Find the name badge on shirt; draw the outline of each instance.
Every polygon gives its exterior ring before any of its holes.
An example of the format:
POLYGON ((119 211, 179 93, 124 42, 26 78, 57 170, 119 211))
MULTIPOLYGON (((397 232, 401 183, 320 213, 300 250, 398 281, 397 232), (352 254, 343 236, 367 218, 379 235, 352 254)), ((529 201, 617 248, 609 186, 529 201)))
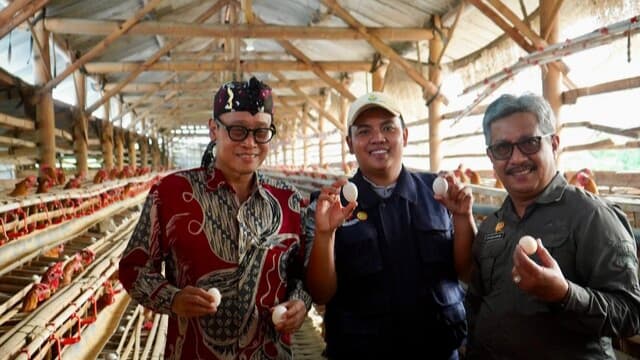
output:
POLYGON ((486 234, 484 237, 484 241, 486 242, 490 242, 503 239, 505 236, 505 234, 501 232, 496 232, 498 233, 494 233, 486 234))

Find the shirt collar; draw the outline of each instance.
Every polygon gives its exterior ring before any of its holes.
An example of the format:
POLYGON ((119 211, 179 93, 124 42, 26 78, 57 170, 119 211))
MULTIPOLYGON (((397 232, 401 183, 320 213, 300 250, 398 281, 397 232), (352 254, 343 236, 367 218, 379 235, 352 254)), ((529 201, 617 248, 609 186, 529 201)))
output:
MULTIPOLYGON (((220 189, 225 187, 232 191, 234 191, 228 183, 222 171, 218 169, 213 166, 211 166, 205 170, 206 178, 206 186, 207 192, 214 192, 220 189)), ((255 192, 256 191, 263 197, 267 197, 264 187, 265 178, 257 169, 254 173, 253 182, 254 182, 253 187, 255 192)))
MULTIPOLYGON (((416 184, 413 178, 403 165, 395 185, 395 187, 391 196, 399 196, 413 203, 417 202, 416 184)), ((376 205, 383 200, 373 189, 371 184, 365 179, 360 169, 359 169, 351 180, 355 183, 362 194, 358 199, 359 204, 364 208, 368 208, 376 205)))
MULTIPOLYGON (((557 171, 556 173, 550 182, 542 192, 537 197, 534 202, 534 204, 548 204, 560 201, 566 189, 568 184, 565 178, 557 171)), ((498 219, 502 219, 507 214, 516 214, 509 196, 507 196, 500 209, 495 212, 495 214, 498 219)), ((531 210, 531 204, 525 213, 529 213, 531 210)), ((515 216, 516 220, 519 217, 515 216)))

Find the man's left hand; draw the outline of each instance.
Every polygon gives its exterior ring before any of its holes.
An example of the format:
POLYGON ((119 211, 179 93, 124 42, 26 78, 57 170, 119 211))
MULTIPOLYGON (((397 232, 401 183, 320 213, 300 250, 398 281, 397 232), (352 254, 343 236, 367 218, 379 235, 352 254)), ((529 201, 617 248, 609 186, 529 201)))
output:
POLYGON ((536 253, 540 261, 539 265, 528 256, 520 244, 516 246, 513 255, 514 266, 512 270, 512 277, 517 286, 525 292, 547 302, 560 302, 567 293, 569 285, 567 281, 564 277, 558 264, 543 245, 541 240, 537 239, 538 244, 536 253))
POLYGON ((282 319, 278 324, 274 324, 277 331, 285 333, 293 333, 298 330, 301 326, 305 319, 307 314, 307 310, 305 305, 303 301, 296 299, 282 303, 288 310, 283 314, 282 319))

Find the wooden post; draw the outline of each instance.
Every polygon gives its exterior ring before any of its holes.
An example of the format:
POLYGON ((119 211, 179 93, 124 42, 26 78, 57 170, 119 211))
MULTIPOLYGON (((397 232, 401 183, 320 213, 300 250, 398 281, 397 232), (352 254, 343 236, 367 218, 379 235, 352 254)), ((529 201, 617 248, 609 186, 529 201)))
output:
MULTIPOLYGON (((435 96, 425 93, 428 106, 429 120, 429 148, 430 170, 436 172, 440 170, 441 157, 440 150, 441 142, 439 129, 441 121, 441 101, 440 97, 435 96)), ((439 15, 434 17, 434 28, 441 31, 434 31, 434 36, 429 42, 429 64, 435 64, 443 49, 443 42, 440 35, 442 28, 439 15)), ((441 70, 439 66, 429 66, 429 81, 439 87, 441 82, 441 70)))
MULTIPOLYGON (((323 167, 325 163, 324 158, 324 142, 325 144, 324 135, 324 128, 325 118, 320 112, 318 120, 318 130, 320 135, 318 143, 319 151, 319 166, 323 167)), ((322 98, 320 102, 322 109, 326 111, 327 107, 329 103, 329 99, 330 93, 327 88, 323 88, 320 92, 322 98)))
POLYGON ((127 141, 128 148, 128 164, 131 169, 136 169, 137 165, 137 158, 136 149, 135 144, 136 146, 137 137, 136 133, 132 131, 128 131, 128 143, 127 141))
POLYGON ((140 167, 146 167, 148 162, 148 148, 149 146, 148 141, 148 137, 143 135, 144 136, 140 136, 139 143, 138 141, 140 152, 140 167))
MULTIPOLYGON (((349 130, 347 126, 348 104, 348 99, 340 97, 340 118, 343 123, 348 135, 349 134, 349 130)), ((346 143, 346 134, 341 137, 341 158, 342 168, 345 173, 348 173, 349 171, 346 158, 348 153, 348 147, 346 143)))
POLYGON ((106 115, 105 118, 102 122, 101 142, 103 159, 103 169, 110 169, 114 167, 113 150, 114 146, 113 141, 113 127, 111 122, 106 115))
MULTIPOLYGON (((556 118, 555 128, 558 135, 562 126, 559 117, 560 109, 562 105, 562 97, 560 85, 562 78, 562 73, 557 67, 551 66, 547 66, 542 70, 543 93, 544 98, 548 101, 556 118)), ((559 34, 558 21, 554 21, 553 14, 557 0, 540 0, 540 33, 548 35, 547 41, 549 45, 557 43, 559 34)), ((561 154, 559 149, 557 160, 557 166, 559 163, 561 154)))
POLYGON ((296 165, 296 159, 295 155, 296 153, 297 133, 297 123, 295 118, 290 120, 290 125, 292 129, 290 138, 292 139, 291 148, 291 165, 294 166, 296 165))
MULTIPOLYGON (((55 125, 55 117, 52 91, 50 90, 43 93, 36 104, 36 123, 40 166, 45 165, 56 167, 55 125)), ((50 61, 49 34, 44 28, 44 21, 38 21, 33 28, 33 35, 42 46, 42 52, 38 51, 33 51, 34 86, 44 86, 51 77, 48 69, 50 69, 50 61)))
POLYGON ((159 150, 157 135, 156 135, 151 138, 151 151, 152 169, 157 171, 161 163, 160 148, 159 150))
POLYGON ((76 159, 76 172, 83 174, 88 174, 88 143, 87 118, 84 109, 86 105, 86 80, 85 75, 78 71, 73 72, 77 101, 77 107, 78 111, 75 111, 73 130, 74 148, 76 159))
POLYGON ((376 59, 377 64, 374 64, 374 69, 372 72, 372 90, 382 92, 384 88, 385 81, 385 77, 388 66, 388 62, 383 61, 379 58, 376 59))
POLYGON ((308 163, 308 151, 307 153, 308 145, 307 129, 308 127, 308 106, 306 102, 302 106, 302 128, 303 150, 303 169, 306 170, 308 163))
POLYGON ((120 127, 118 128, 114 128, 115 141, 116 153, 116 166, 119 171, 123 169, 124 163, 124 130, 120 127))

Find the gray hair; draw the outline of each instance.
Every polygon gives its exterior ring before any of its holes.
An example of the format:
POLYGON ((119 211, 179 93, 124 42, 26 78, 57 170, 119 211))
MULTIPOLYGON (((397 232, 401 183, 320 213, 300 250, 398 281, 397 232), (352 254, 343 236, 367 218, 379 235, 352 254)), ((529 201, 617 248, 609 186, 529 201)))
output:
POLYGON ((538 121, 538 127, 543 135, 550 134, 555 132, 555 117, 548 102, 543 97, 533 94, 525 94, 518 97, 508 94, 504 94, 490 104, 486 109, 483 120, 483 129, 485 140, 487 146, 491 145, 491 131, 490 127, 493 122, 500 119, 511 115, 515 113, 524 112, 534 114, 538 121))

